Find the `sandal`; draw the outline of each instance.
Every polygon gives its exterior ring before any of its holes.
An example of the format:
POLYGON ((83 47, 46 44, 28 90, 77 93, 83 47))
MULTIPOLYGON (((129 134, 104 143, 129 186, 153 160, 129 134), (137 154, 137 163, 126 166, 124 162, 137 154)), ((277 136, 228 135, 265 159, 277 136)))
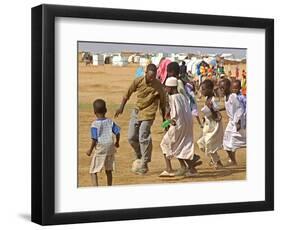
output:
POLYGON ((161 177, 173 177, 176 175, 173 173, 171 173, 165 170, 158 176, 161 177))

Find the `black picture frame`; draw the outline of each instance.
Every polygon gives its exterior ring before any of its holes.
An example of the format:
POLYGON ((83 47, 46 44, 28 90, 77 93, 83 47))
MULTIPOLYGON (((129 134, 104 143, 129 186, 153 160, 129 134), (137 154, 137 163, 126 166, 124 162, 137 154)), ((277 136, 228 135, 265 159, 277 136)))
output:
POLYGON ((270 19, 192 14, 118 9, 85 7, 54 5, 41 5, 32 8, 32 204, 31 210, 33 222, 43 225, 65 224, 91 222, 170 217, 246 212, 274 210, 274 204, 274 20, 270 19), (247 28, 258 28, 265 29, 265 74, 266 78, 265 91, 265 176, 265 201, 195 205, 166 207, 112 210, 64 213, 55 213, 55 114, 55 29, 55 17, 63 17, 97 19, 120 20, 129 21, 163 23, 221 26, 247 28))

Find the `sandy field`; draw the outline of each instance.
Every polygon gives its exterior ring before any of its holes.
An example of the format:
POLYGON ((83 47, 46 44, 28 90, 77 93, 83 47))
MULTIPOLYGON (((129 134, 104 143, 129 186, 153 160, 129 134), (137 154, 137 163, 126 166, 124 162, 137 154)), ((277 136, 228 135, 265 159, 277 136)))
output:
MULTIPOLYGON (((165 168, 165 164, 160 147, 160 143, 164 133, 161 127, 162 120, 160 114, 158 113, 152 128, 153 150, 152 157, 152 161, 149 165, 149 172, 145 175, 137 175, 131 172, 131 167, 133 160, 133 151, 127 140, 128 123, 130 118, 130 114, 135 102, 135 96, 131 97, 126 106, 123 114, 114 120, 121 128, 121 134, 120 147, 117 151, 116 158, 116 168, 113 174, 113 185, 140 184, 174 183, 212 181, 233 180, 242 180, 246 179, 246 149, 237 150, 237 156, 238 166, 225 168, 219 170, 215 170, 209 166, 209 160, 198 148, 197 144, 195 144, 196 153, 200 155, 203 162, 201 166, 197 167, 199 174, 193 177, 184 177, 160 178, 159 175, 165 168)), ((114 67, 110 65, 98 66, 86 66, 80 62, 78 79, 79 83, 79 100, 78 143, 79 148, 78 157, 78 187, 91 186, 91 180, 89 172, 91 157, 87 156, 86 152, 90 146, 91 141, 90 136, 90 127, 91 123, 95 118, 92 107, 92 103, 96 98, 101 98, 106 101, 108 111, 106 116, 113 119, 113 115, 120 104, 122 97, 129 86, 134 79, 137 65, 131 64, 126 67, 114 67)), ((201 130, 196 120, 194 118, 194 140, 197 141, 201 135, 201 130)), ((106 185, 106 176, 104 171, 98 174, 100 187, 106 185)), ((222 149, 219 154, 223 163, 227 163, 227 154, 222 149)), ((222 111, 224 128, 226 127, 227 121, 226 113, 222 111)), ((179 168, 179 164, 177 160, 172 160, 173 169, 179 168)), ((204 101, 198 101, 199 111, 202 107, 204 101)), ((223 99, 220 104, 223 105, 223 99)), ((203 114, 200 114, 201 119, 203 114)))

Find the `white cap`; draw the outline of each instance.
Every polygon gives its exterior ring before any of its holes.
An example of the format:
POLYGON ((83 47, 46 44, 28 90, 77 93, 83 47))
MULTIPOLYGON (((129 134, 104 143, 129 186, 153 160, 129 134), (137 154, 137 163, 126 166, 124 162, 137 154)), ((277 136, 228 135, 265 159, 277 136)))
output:
POLYGON ((165 83, 165 86, 173 87, 177 87, 177 85, 178 81, 176 77, 168 77, 165 83))

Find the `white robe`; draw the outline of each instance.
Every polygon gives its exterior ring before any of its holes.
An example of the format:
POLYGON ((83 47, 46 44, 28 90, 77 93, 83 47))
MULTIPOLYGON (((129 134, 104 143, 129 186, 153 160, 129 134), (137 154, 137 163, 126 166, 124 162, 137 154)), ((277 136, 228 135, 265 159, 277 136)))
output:
POLYGON ((246 122, 242 119, 245 119, 244 112, 244 110, 241 104, 238 100, 236 94, 231 94, 228 99, 225 103, 226 112, 229 118, 229 121, 225 131, 224 136, 223 145, 225 150, 230 151, 234 151, 239 148, 246 147, 246 130, 242 128, 238 131, 237 132, 236 123, 240 120, 241 124, 243 124, 246 122))
POLYGON ((170 115, 172 119, 176 121, 176 126, 171 125, 169 129, 164 136, 161 142, 160 146, 162 150, 163 154, 169 157, 175 157, 181 159, 193 159, 194 152, 193 135, 193 123, 192 116, 189 104, 189 102, 186 97, 179 93, 173 95, 169 95, 170 115))
MULTIPOLYGON (((205 120, 203 130, 203 134, 201 138, 197 141, 197 143, 200 149, 207 155, 215 153, 220 149, 222 148, 223 140, 223 128, 222 121, 215 121, 212 117, 212 113, 210 109, 205 105, 204 106, 201 110, 203 112, 205 120)), ((214 111, 219 111, 219 106, 216 102, 214 96, 212 99, 212 107, 214 111)))

